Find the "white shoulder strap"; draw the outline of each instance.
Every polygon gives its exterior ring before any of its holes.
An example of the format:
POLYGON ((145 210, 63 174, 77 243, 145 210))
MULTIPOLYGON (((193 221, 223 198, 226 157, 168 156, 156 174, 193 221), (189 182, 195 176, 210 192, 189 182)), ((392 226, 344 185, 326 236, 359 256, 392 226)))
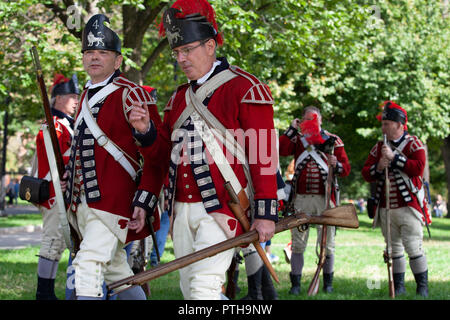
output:
POLYGON ((51 141, 50 134, 47 127, 45 127, 41 129, 43 130, 44 143, 49 164, 51 177, 55 193, 56 203, 58 209, 60 224, 61 229, 62 229, 65 242, 70 251, 73 252, 73 248, 70 236, 70 230, 68 222, 64 199, 63 194, 60 183, 59 174, 57 168, 56 161, 51 141))
POLYGON ((312 157, 319 166, 328 174, 328 166, 316 151, 314 147, 314 146, 308 144, 305 138, 303 137, 302 136, 301 141, 305 148, 305 150, 299 157, 296 162, 295 167, 297 167, 299 163, 300 163, 309 155, 313 156, 312 157))
POLYGON ((125 156, 126 154, 110 139, 106 135, 101 129, 94 118, 92 114, 90 109, 90 105, 94 105, 104 97, 110 94, 116 90, 121 87, 111 83, 95 94, 88 102, 86 96, 83 101, 81 110, 80 115, 77 119, 83 118, 87 126, 96 140, 99 146, 105 148, 112 157, 129 173, 133 180, 135 180, 137 176, 137 172, 125 156))
MULTIPOLYGON (((191 115, 195 129, 199 134, 205 144, 206 147, 209 152, 222 175, 225 181, 230 182, 231 186, 237 195, 242 189, 242 187, 234 172, 226 158, 221 147, 219 145, 217 141, 211 131, 209 127, 198 113, 194 110, 191 115)), ((196 103, 190 99, 189 94, 191 90, 190 88, 186 93, 187 102, 192 103, 196 103)))

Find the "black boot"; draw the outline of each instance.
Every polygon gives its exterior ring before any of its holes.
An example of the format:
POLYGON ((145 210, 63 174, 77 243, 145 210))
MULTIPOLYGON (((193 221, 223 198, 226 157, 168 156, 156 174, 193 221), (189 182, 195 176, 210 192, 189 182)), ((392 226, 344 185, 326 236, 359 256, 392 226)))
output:
POLYGON ((241 289, 238 285, 239 272, 239 268, 236 268, 236 269, 233 276, 233 281, 235 285, 235 293, 236 295, 240 293, 241 289))
POLYGON ((278 300, 277 292, 276 291, 273 284, 270 273, 265 265, 263 265, 261 286, 262 295, 264 300, 278 300))
POLYGON ((58 300, 54 292, 54 285, 55 279, 47 279, 38 277, 38 280, 36 294, 36 300, 58 300))
POLYGON ((428 270, 418 274, 414 274, 415 280, 417 284, 416 294, 421 296, 424 297, 428 297, 428 270))
POLYGON ((327 293, 331 293, 333 290, 332 284, 333 280, 333 276, 334 274, 333 272, 331 273, 323 273, 323 280, 324 284, 323 287, 323 291, 327 293))
POLYGON ((394 273, 393 276, 394 286, 395 292, 395 296, 401 295, 406 293, 406 290, 404 284, 404 279, 405 273, 394 273))
POLYGON ((249 276, 247 276, 248 284, 248 292, 247 296, 243 297, 242 300, 263 300, 261 292, 261 288, 262 272, 264 266, 261 266, 253 275, 249 276))
POLYGON ((301 286, 301 274, 297 275, 291 273, 289 274, 290 276, 291 284, 292 286, 289 292, 289 294, 295 295, 299 295, 300 294, 301 286))

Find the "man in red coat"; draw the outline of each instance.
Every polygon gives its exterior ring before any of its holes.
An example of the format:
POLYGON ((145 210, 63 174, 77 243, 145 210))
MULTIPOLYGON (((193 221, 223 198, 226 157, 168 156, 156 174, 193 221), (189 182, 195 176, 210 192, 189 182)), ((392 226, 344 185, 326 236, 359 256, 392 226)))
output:
MULTIPOLYGON (((328 173, 328 166, 330 162, 334 176, 345 177, 350 173, 350 164, 344 148, 344 142, 337 136, 321 129, 322 119, 319 109, 311 106, 304 109, 302 121, 294 119, 290 126, 280 138, 280 156, 287 156, 294 155, 295 161, 295 172, 292 181, 294 192, 292 199, 295 209, 311 214, 320 215, 328 206, 332 207, 336 206, 336 185, 333 184, 331 192, 331 203, 327 205, 325 193, 328 173), (327 144, 328 140, 334 148, 334 153, 320 151, 321 147, 327 144), (297 132, 301 126, 302 136, 297 132)), ((295 227, 292 231, 292 246, 290 279, 292 285, 290 293, 296 295, 300 294, 302 270, 304 265, 304 252, 306 248, 309 235, 309 229, 302 231, 295 227)), ((324 291, 331 292, 334 269, 335 226, 327 226, 326 259, 323 267, 324 291)), ((320 244, 322 226, 318 227, 317 238, 320 244)))
MULTIPOLYGON (((152 182, 160 186, 169 170, 169 211, 173 233, 174 251, 177 258, 210 246, 243 233, 242 228, 227 204, 230 198, 224 185, 229 180, 235 193, 246 190, 254 208, 254 220, 251 228, 258 231, 261 243, 273 237, 275 223, 278 218, 277 210, 276 155, 276 141, 273 120, 273 101, 269 88, 254 76, 234 66, 230 66, 225 58, 216 58, 216 47, 224 42, 216 26, 214 10, 207 1, 180 0, 164 13, 161 29, 167 36, 174 57, 190 81, 178 87, 166 106, 163 124, 158 134, 159 160, 165 164, 165 170, 153 170, 154 176, 152 182), (226 131, 230 139, 226 140, 226 131), (242 142, 239 146, 232 144, 242 142)), ((233 258, 234 248, 193 264, 180 270, 180 286, 185 299, 220 299, 226 272, 233 258)))
POLYGON ((423 227, 426 218, 428 223, 432 223, 425 202, 422 177, 426 161, 426 154, 424 146, 420 140, 415 136, 410 135, 407 131, 407 111, 392 101, 385 101, 381 119, 382 131, 386 136, 388 141, 386 146, 382 140, 378 142, 371 150, 362 170, 362 175, 367 182, 376 182, 376 190, 375 201, 377 213, 375 217, 381 224, 382 233, 386 238, 386 203, 384 187, 384 170, 388 167, 390 186, 389 198, 391 221, 390 225, 392 244, 393 272, 395 295, 405 294, 404 279, 406 267, 406 261, 404 255, 404 251, 408 252, 410 266, 417 283, 417 294, 428 297, 428 271, 426 257, 422 247, 423 237, 423 227))
MULTIPOLYGON (((36 292, 36 300, 57 300, 54 291, 54 284, 59 261, 63 252, 66 248, 66 244, 60 228, 60 218, 56 201, 54 186, 51 178, 49 162, 47 156, 45 139, 44 138, 44 131, 47 130, 47 125, 43 124, 36 138, 37 172, 37 177, 49 181, 50 198, 38 204, 37 205, 42 215, 43 221, 43 234, 38 263, 38 282, 36 292)), ((61 151, 63 155, 64 164, 68 163, 73 132, 73 115, 78 104, 79 89, 76 74, 70 79, 65 78, 62 74, 55 75, 54 83, 51 90, 51 112, 53 116, 54 124, 61 151)))
MULTIPOLYGON (((156 101, 146 90, 123 77, 119 69, 123 59, 120 40, 116 33, 103 24, 110 21, 106 16, 99 14, 90 18, 83 31, 82 50, 84 67, 90 78, 84 89, 75 122, 75 129, 67 175, 68 179, 65 196, 69 207, 69 220, 81 238, 81 244, 73 263, 75 270, 75 287, 78 299, 100 299, 103 295, 102 288, 103 280, 108 284, 134 274, 127 262, 124 246, 128 242, 146 237, 149 233, 146 216, 150 217, 154 212, 161 187, 153 189, 147 178, 148 171, 147 167, 157 158, 152 152, 151 144, 156 137, 156 128, 161 122, 155 105, 156 101), (132 109, 143 110, 143 116, 136 119, 129 116, 132 109), (139 155, 143 156, 143 168, 141 168, 139 155), (141 139, 137 142, 140 135, 146 135, 147 139, 141 139)), ((145 294, 139 286, 119 294, 119 299, 146 299, 145 294)), ((159 215, 155 214, 155 230, 159 225, 159 215)))

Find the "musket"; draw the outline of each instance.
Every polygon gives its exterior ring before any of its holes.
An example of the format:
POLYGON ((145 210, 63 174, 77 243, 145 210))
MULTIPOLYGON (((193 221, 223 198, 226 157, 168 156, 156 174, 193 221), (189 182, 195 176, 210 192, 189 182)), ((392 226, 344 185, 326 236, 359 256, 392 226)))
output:
MULTIPOLYGON (((113 295, 130 288, 155 279, 201 260, 215 255, 219 253, 236 247, 243 246, 258 240, 259 236, 256 230, 252 230, 234 238, 229 239, 214 245, 179 258, 146 271, 110 284, 108 287, 109 294, 113 295), (114 290, 124 286, 129 286, 116 291, 114 290)), ((350 204, 326 210, 319 216, 314 216, 301 212, 297 212, 287 217, 280 220, 275 226, 275 234, 283 231, 298 227, 305 224, 317 224, 350 228, 357 229, 359 225, 355 207, 350 204)))
MULTIPOLYGON (((247 217, 245 213, 245 207, 244 209, 240 202, 246 203, 246 200, 242 201, 234 191, 232 187, 230 182, 226 182, 224 186, 230 196, 231 199, 228 204, 231 210, 240 223, 244 231, 247 232, 250 230, 250 224, 247 217)), ((274 269, 271 264, 266 254, 259 241, 259 240, 253 242, 254 247, 273 278, 279 284, 279 280, 274 269)), ((245 195, 245 191, 243 191, 241 197, 245 195)))
POLYGON ((230 265, 230 266, 227 271, 227 284, 225 294, 225 296, 229 298, 230 299, 235 299, 237 282, 234 281, 234 280, 236 269, 237 263, 238 265, 236 254, 235 254, 230 265))
MULTIPOLYGON (((390 182, 389 177, 388 166, 384 169, 385 181, 385 191, 386 213, 386 249, 383 254, 385 263, 387 264, 388 275, 389 295, 391 298, 395 298, 395 293, 393 279, 392 251, 391 235, 390 214, 390 182)), ((384 133, 384 143, 387 147, 387 137, 384 133)))
MULTIPOLYGON (((36 48, 34 45, 30 50, 36 72, 36 76, 40 91, 42 102, 51 143, 51 146, 56 164, 57 173, 58 177, 52 177, 53 181, 58 182, 64 180, 63 176, 65 172, 65 167, 59 143, 54 124, 53 118, 45 84, 42 70, 38 53, 36 48)), ((60 222, 67 247, 70 249, 72 255, 74 256, 79 249, 80 241, 76 232, 72 228, 67 219, 65 207, 65 203, 59 203, 65 200, 59 187, 54 184, 55 193, 61 193, 56 197, 62 200, 58 201, 57 205, 62 207, 59 209, 60 222)), ((53 167, 50 165, 51 171, 53 167)))
MULTIPOLYGON (((327 241, 327 235, 328 231, 326 227, 322 227, 322 235, 320 241, 320 251, 318 255, 319 259, 317 263, 317 268, 312 279, 308 289, 308 296, 315 296, 319 292, 320 276, 320 270, 321 272, 324 264, 325 264, 326 254, 325 256, 327 241)), ((333 166, 328 162, 328 171, 326 188, 325 193, 325 208, 330 210, 331 204, 331 194, 333 191, 333 181, 334 177, 333 172, 333 166)), ((334 144, 336 140, 330 137, 326 144, 328 144, 327 151, 330 155, 334 155, 334 144)))
POLYGON ((30 51, 32 56, 36 71, 37 81, 38 82, 46 120, 49 131, 52 144, 55 156, 57 168, 60 180, 63 180, 63 176, 65 171, 64 161, 63 160, 62 155, 53 120, 53 117, 51 113, 51 109, 43 76, 43 74, 37 50, 35 46, 33 46, 30 51))
MULTIPOLYGON (((317 294, 319 290, 320 278, 320 274, 323 267, 325 263, 326 257, 327 228, 328 227, 322 227, 322 233, 320 243, 320 252, 318 255, 319 258, 316 270, 307 292, 308 296, 313 296, 317 294)), ((326 187, 325 194, 325 199, 326 209, 330 209, 330 207, 333 179, 334 178, 332 165, 328 162, 328 171, 326 187)), ((332 155, 334 154, 334 141, 329 153, 332 155)))

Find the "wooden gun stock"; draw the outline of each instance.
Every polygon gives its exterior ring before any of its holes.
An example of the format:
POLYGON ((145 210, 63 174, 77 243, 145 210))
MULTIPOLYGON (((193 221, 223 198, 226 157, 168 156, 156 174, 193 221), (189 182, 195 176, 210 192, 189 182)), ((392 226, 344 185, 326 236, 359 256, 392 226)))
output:
MULTIPOLYGON (((231 210, 242 226, 245 232, 248 232, 250 229, 250 224, 247 217, 245 213, 244 205, 241 205, 241 203, 248 203, 248 199, 243 189, 237 196, 230 183, 226 181, 225 187, 231 199, 228 204, 231 210)), ((258 254, 271 275, 276 282, 279 283, 279 280, 274 269, 269 261, 265 252, 258 240, 252 242, 258 254)))
MULTIPOLYGON (((112 291, 123 286, 134 286, 150 281, 198 261, 215 255, 226 250, 251 243, 258 240, 259 236, 256 230, 252 230, 234 238, 226 240, 220 243, 179 258, 146 271, 110 284, 108 287, 109 294, 114 295, 131 287, 127 287, 116 292, 112 291)), ((313 216, 303 213, 296 213, 279 221, 275 227, 275 233, 282 232, 299 226, 305 224, 317 224, 351 228, 355 229, 359 227, 359 223, 354 205, 351 204, 337 207, 324 211, 321 216, 313 216)))

